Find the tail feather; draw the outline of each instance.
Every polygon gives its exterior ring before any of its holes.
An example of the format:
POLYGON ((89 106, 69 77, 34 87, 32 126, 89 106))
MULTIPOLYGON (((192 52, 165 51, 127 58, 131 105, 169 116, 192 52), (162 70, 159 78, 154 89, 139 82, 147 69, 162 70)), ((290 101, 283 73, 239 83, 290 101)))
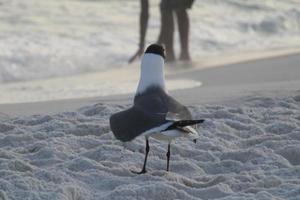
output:
POLYGON ((176 121, 168 127, 165 130, 165 131, 170 130, 171 130, 181 127, 189 126, 197 124, 202 123, 206 120, 203 119, 198 119, 200 120, 186 120, 176 121))

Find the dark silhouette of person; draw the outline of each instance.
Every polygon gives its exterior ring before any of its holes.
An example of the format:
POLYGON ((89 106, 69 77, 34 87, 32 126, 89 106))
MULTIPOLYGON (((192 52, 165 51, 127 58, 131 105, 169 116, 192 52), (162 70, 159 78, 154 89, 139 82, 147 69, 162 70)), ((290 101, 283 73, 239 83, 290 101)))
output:
MULTIPOLYGON (((189 47, 189 18, 188 14, 187 9, 191 8, 194 0, 161 0, 160 6, 161 18, 161 22, 160 33, 158 38, 157 43, 165 46, 166 52, 166 61, 175 61, 174 44, 174 21, 176 18, 177 22, 179 31, 181 50, 180 56, 180 60, 190 60, 189 47)), ((140 27, 140 32, 139 47, 136 53, 131 57, 129 61, 130 63, 138 57, 142 55, 145 45, 145 39, 148 25, 149 13, 149 0, 141 0, 140 27)))

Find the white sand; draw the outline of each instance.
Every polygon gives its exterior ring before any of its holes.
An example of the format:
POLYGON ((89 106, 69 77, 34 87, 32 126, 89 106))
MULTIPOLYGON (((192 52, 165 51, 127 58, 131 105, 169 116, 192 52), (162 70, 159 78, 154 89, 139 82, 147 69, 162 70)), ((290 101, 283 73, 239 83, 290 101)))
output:
POLYGON ((133 175, 130 170, 140 170, 144 155, 144 139, 139 138, 129 143, 123 144, 115 139, 109 129, 108 119, 111 114, 130 106, 133 95, 124 95, 96 98, 22 104, 0 105, 0 199, 64 199, 68 200, 107 199, 231 199, 263 200, 268 199, 300 200, 300 90, 299 55, 282 57, 260 60, 221 67, 177 73, 169 76, 168 79, 187 78, 203 81, 203 86, 197 88, 172 92, 178 99, 187 104, 196 117, 207 119, 200 130, 201 134, 197 144, 184 139, 175 141, 171 148, 171 172, 165 173, 167 144, 151 139, 147 175, 133 175))

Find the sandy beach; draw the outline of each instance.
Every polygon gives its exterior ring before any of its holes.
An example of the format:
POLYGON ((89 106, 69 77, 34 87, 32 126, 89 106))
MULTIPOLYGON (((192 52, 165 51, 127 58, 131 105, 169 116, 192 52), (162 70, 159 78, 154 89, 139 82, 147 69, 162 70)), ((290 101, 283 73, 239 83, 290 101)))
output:
MULTIPOLYGON (((130 107, 137 87, 140 73, 140 59, 128 65, 128 60, 136 51, 139 44, 139 25, 140 1, 105 0, 0 0, 0 200, 174 200, 300 200, 300 17, 299 0, 283 0, 279 1, 263 0, 208 0, 194 1, 192 8, 187 10, 189 17, 189 50, 193 61, 170 63, 165 66, 166 84, 170 94, 187 106, 195 118, 206 119, 199 129, 200 137, 196 143, 187 139, 179 138, 171 143, 170 171, 166 172, 168 144, 151 138, 146 174, 136 175, 131 170, 138 171, 142 167, 145 151, 145 140, 141 136, 126 144, 116 140, 110 129, 109 118, 112 114, 130 107)), ((160 0, 149 0, 150 15, 145 46, 157 41, 161 28, 160 0)), ((181 38, 175 22, 174 50, 177 59, 182 52, 181 38)))
POLYGON ((0 199, 34 199, 38 200, 51 199, 77 200, 116 199, 192 199, 249 200, 258 199, 295 200, 300 199, 300 81, 299 53, 284 55, 200 69, 179 70, 167 76, 167 80, 175 81, 179 79, 199 81, 201 86, 188 89, 174 90, 169 93, 189 107, 196 118, 204 118, 206 121, 200 129, 200 137, 197 143, 180 138, 172 144, 170 172, 165 172, 167 144, 154 139, 150 140, 151 150, 149 156, 148 173, 144 175, 133 174, 129 170, 138 170, 142 165, 144 153, 144 140, 140 137, 129 143, 121 143, 114 138, 109 128, 108 119, 111 114, 129 107, 132 102, 133 93, 121 95, 17 104, 0 104, 0 199))

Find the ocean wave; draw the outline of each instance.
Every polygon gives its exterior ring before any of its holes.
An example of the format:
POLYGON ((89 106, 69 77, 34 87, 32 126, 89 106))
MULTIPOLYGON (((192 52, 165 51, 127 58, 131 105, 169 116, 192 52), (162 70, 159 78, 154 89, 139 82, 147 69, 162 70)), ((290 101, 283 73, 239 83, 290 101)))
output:
MULTIPOLYGON (((84 0, 78 1, 71 0, 53 1, 43 1, 31 0, 25 1, 12 0, 8 1, 1 1, 0 31, 0 82, 4 83, 71 75, 104 70, 127 65, 127 60, 136 50, 138 43, 138 19, 140 6, 138 1, 88 1, 84 0)), ((255 0, 248 1, 228 0, 204 0, 195 2, 194 8, 190 10, 191 24, 191 47, 192 57, 198 59, 208 55, 221 54, 228 52, 262 50, 276 48, 296 47, 300 45, 300 9, 296 6, 298 1, 293 0, 279 1, 255 0)), ((147 43, 151 43, 156 41, 160 26, 160 18, 158 8, 159 0, 155 0, 151 4, 151 15, 147 37, 147 43)), ((176 34, 176 51, 178 54, 178 38, 176 34)))

